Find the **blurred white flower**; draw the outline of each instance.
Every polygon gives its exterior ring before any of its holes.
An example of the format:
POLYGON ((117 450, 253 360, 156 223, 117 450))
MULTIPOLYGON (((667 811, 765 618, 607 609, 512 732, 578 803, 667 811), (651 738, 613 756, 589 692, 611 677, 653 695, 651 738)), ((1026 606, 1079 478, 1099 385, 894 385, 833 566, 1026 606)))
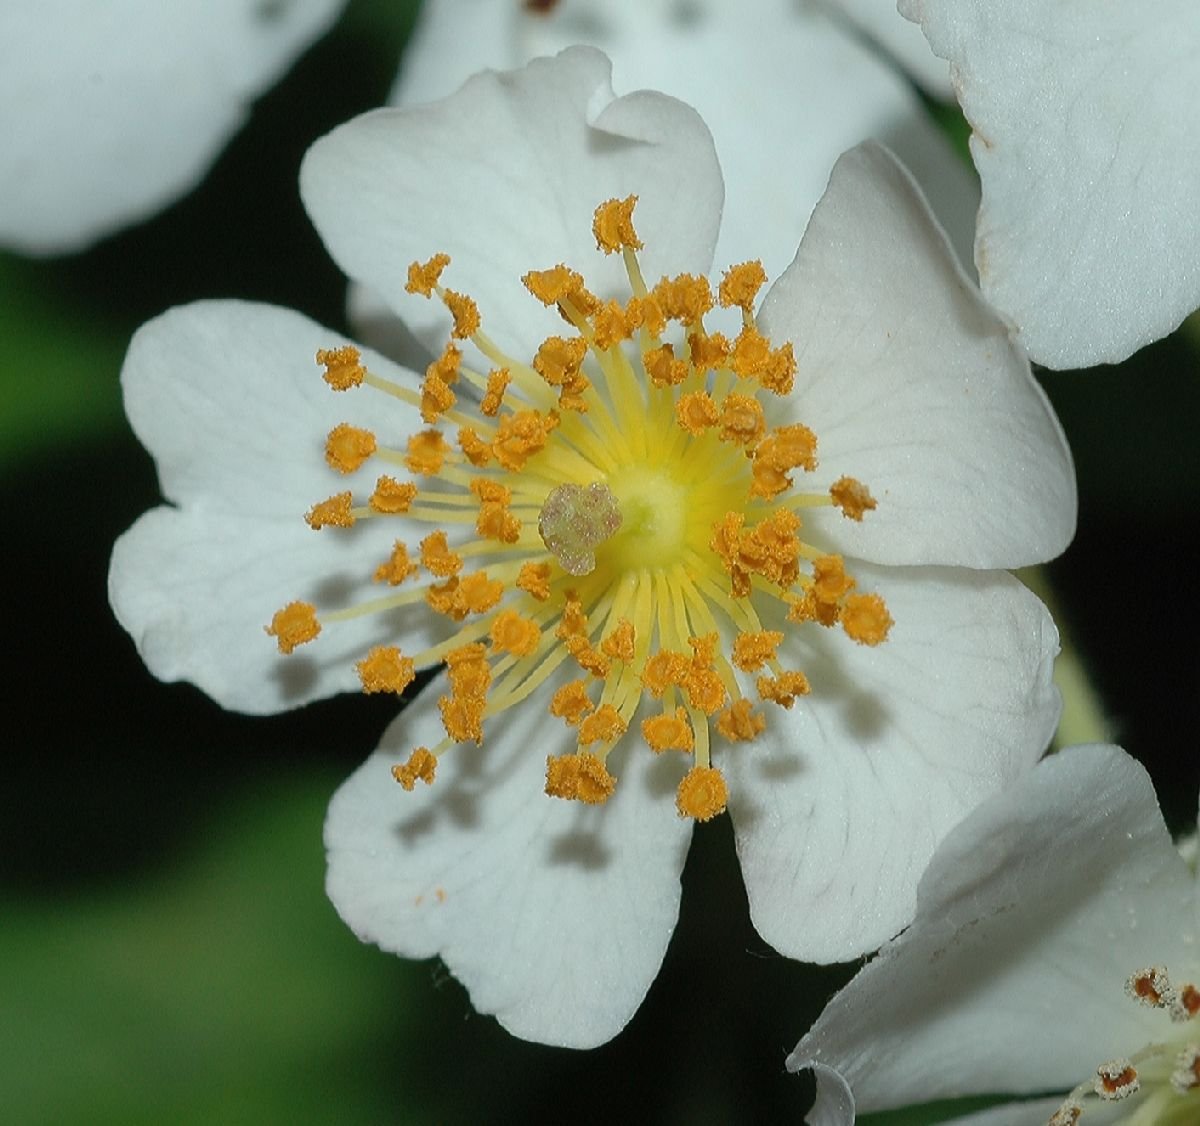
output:
POLYGON ((294 57, 331 25, 346 0, 7 0, 0 8, 0 246, 34 255, 78 252, 105 235, 159 210, 194 186, 247 115, 251 101, 282 74, 294 57))
POLYGON ((971 150, 983 184, 974 257, 984 295, 1016 325, 1021 343, 1035 361, 1058 369, 1117 362, 1171 331, 1200 304, 1200 11, 1194 0, 1087 0, 900 0, 901 12, 920 23, 937 54, 950 61, 961 107, 972 126, 971 150))
POLYGON ((788 1059, 790 1069, 816 1068, 819 1098, 808 1120, 814 1126, 848 1126, 859 1113, 971 1094, 1010 1094, 1026 1098, 958 1121, 984 1126, 1109 1123, 1180 1126, 1200 1121, 1200 900, 1195 871, 1172 843, 1144 769, 1116 746, 1083 746, 1052 755, 968 817, 943 840, 920 883, 915 921, 837 995, 788 1059))

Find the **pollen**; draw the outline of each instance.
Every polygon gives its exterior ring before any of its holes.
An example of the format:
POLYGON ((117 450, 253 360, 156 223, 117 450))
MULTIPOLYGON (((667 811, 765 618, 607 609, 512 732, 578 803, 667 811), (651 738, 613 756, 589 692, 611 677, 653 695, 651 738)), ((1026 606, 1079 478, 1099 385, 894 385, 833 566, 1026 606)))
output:
POLYGON ((684 708, 678 707, 672 712, 650 717, 642 721, 641 729, 643 738, 652 751, 659 753, 668 750, 678 750, 690 754, 694 749, 694 733, 684 708))
POLYGON ((877 504, 867 488, 854 478, 843 476, 830 487, 830 495, 834 503, 847 518, 857 521, 861 521, 865 512, 875 509, 877 504))
POLYGON ((377 447, 376 438, 370 431, 342 423, 329 432, 327 437, 325 453, 327 465, 344 475, 359 469, 375 452, 377 447))
POLYGON ((361 354, 357 348, 348 345, 336 349, 320 350, 316 353, 316 362, 325 368, 323 376, 326 383, 335 390, 342 391, 358 386, 363 382, 366 372, 361 362, 361 354))
POLYGON ((275 613, 270 624, 264 628, 268 635, 276 638, 279 650, 283 654, 290 654, 298 646, 314 640, 321 633, 321 627, 316 617, 316 608, 311 604, 299 601, 293 601, 275 613))
POLYGON ((676 417, 679 426, 692 435, 698 436, 707 430, 715 427, 720 420, 720 413, 711 396, 705 391, 695 391, 681 395, 676 404, 676 417))
POLYGON ((373 576, 376 582, 384 582, 393 586, 398 585, 419 572, 419 566, 409 558, 407 547, 402 541, 395 541, 390 558, 376 568, 373 576))
POLYGON ((490 632, 493 653, 507 653, 517 656, 528 656, 535 652, 542 635, 537 623, 522 616, 513 610, 503 610, 493 621, 490 632))
POLYGON ((475 301, 468 296, 448 290, 443 293, 442 298, 453 318, 452 336, 457 339, 468 339, 478 332, 481 325, 481 317, 475 301))
POLYGON ((868 646, 875 646, 886 640, 891 627, 894 623, 882 598, 877 594, 851 595, 846 599, 841 619, 844 631, 855 641, 868 646))
MULTIPOLYGON (((632 195, 600 203, 592 219, 597 248, 618 258, 629 285, 617 293, 606 275, 602 301, 573 262, 527 271, 521 278, 530 300, 556 312, 563 325, 512 354, 483 327, 493 312, 442 280, 451 259, 441 252, 409 266, 406 291, 443 304, 448 313, 440 347, 417 386, 367 370, 363 354, 349 345, 316 353, 326 381, 335 391, 363 385, 421 415, 421 429, 395 431, 396 413, 383 411, 369 429, 343 422, 325 437, 327 472, 351 475, 370 461, 407 468, 409 481, 382 474, 364 499, 347 490, 314 504, 304 518, 315 529, 401 515, 421 530, 397 539, 350 535, 341 540, 338 576, 313 576, 312 588, 337 599, 344 583, 379 584, 359 604, 322 608, 297 600, 278 612, 266 629, 285 654, 350 620, 372 615, 371 641, 352 657, 364 693, 406 693, 420 670, 444 666, 445 688, 435 697, 445 737, 392 769, 403 790, 432 782, 438 761, 461 743, 481 746, 482 778, 497 778, 526 747, 513 748, 516 709, 538 707, 572 731, 577 747, 547 760, 546 794, 599 805, 615 791, 607 756, 630 741, 653 754, 674 750, 692 757, 675 799, 680 815, 704 821, 724 811, 728 797, 720 756, 751 754, 766 729, 816 690, 781 658, 817 629, 841 627, 831 651, 885 642, 893 621, 881 596, 859 588, 852 566, 810 538, 805 522, 812 508, 836 509, 858 522, 877 506, 865 483, 821 470, 816 434, 802 422, 803 395, 786 402, 798 375, 793 343, 769 339, 753 319, 767 276, 757 260, 731 266, 717 283, 695 274, 645 277, 632 195), (740 312, 738 334, 711 331, 705 322, 721 308, 740 312)), ((1176 1020, 1200 1008, 1200 994, 1181 992, 1170 1002, 1149 970, 1139 996, 1154 994, 1176 1020)))
POLYGON ((444 253, 434 254, 426 263, 413 262, 408 268, 407 283, 405 287, 407 293, 430 297, 434 289, 439 283, 442 272, 450 262, 450 256, 444 253))
POLYGON ((1128 996, 1142 1004, 1155 1008, 1168 1008, 1176 1002, 1177 994, 1170 981, 1165 967, 1157 966, 1137 972, 1126 981, 1126 992, 1128 996))
POLYGON ((411 483, 400 482, 387 475, 378 477, 375 488, 368 501, 369 509, 381 514, 399 514, 407 512, 417 495, 417 487, 411 483))
POLYGON ((436 476, 441 470, 449 448, 441 432, 435 429, 430 429, 413 435, 409 438, 405 463, 411 472, 429 476, 436 476))
POLYGON ((722 307, 739 307, 746 315, 752 315, 755 298, 766 280, 766 274, 760 260, 753 260, 729 268, 724 274, 718 290, 719 301, 722 307))
POLYGON ((632 195, 621 200, 613 199, 599 205, 594 214, 592 229, 598 249, 608 254, 624 249, 639 250, 644 246, 634 230, 632 216, 638 197, 632 195))
POLYGON ((356 666, 364 692, 368 694, 386 692, 400 694, 415 680, 415 666, 412 660, 402 655, 397 647, 389 646, 379 646, 372 649, 356 666))
POLYGON ((411 792, 414 788, 416 781, 420 780, 430 786, 435 778, 437 759, 426 747, 419 747, 414 750, 405 764, 392 766, 392 774, 395 780, 407 791, 411 792))
POLYGON ((331 526, 347 528, 353 526, 356 518, 352 512, 352 492, 344 491, 314 505, 306 515, 305 519, 311 528, 318 530, 326 526, 331 526))
POLYGON ((678 786, 676 798, 676 806, 680 816, 689 817, 701 822, 710 820, 725 810, 728 799, 728 790, 723 776, 717 768, 695 766, 687 773, 678 786))
POLYGON ((447 534, 441 530, 431 533, 420 542, 421 563, 431 574, 444 578, 458 574, 464 565, 462 556, 451 550, 448 545, 447 534))
POLYGON ((1101 1064, 1097 1069, 1094 1087, 1096 1094, 1102 1099, 1108 1101, 1121 1100, 1135 1093, 1141 1087, 1137 1070, 1128 1059, 1120 1058, 1101 1064))
POLYGON ((581 752, 548 758, 545 791, 550 796, 579 801, 589 804, 603 804, 614 792, 616 780, 608 771, 600 758, 588 752, 581 752))
POLYGON ((752 740, 766 728, 766 717, 752 711, 749 700, 743 698, 736 701, 718 717, 716 726, 720 734, 730 741, 741 742, 752 740))

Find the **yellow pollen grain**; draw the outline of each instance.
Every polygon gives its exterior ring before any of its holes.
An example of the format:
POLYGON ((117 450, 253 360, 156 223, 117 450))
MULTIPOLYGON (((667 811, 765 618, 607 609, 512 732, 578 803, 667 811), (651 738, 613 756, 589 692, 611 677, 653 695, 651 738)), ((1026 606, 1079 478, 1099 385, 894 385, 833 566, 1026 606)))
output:
POLYGON ((545 447, 550 433, 557 427, 559 421, 557 414, 543 415, 533 409, 502 416, 491 447, 493 456, 506 469, 517 471, 523 468, 528 459, 545 447))
POLYGON ((713 306, 713 297, 707 277, 681 274, 672 279, 662 278, 652 292, 668 320, 675 320, 687 326, 696 325, 713 306))
POLYGON ((877 504, 865 485, 851 477, 842 476, 830 488, 830 495, 834 503, 847 518, 857 521, 861 521, 865 512, 876 508, 877 504))
POLYGON ((595 313, 592 322, 594 343, 597 348, 603 351, 611 348, 631 338, 635 330, 624 307, 615 300, 609 300, 599 307, 595 313))
POLYGON ((545 792, 551 796, 580 801, 589 804, 602 804, 614 793, 616 779, 608 772, 602 760, 593 754, 584 752, 548 758, 545 792))
POLYGON ((731 266, 724 274, 718 290, 719 303, 723 307, 739 307, 746 315, 752 315, 754 301, 760 289, 766 281, 766 272, 758 259, 731 266))
POLYGON ((643 329, 649 336, 657 338, 663 333, 666 325, 666 316, 659 302, 651 295, 640 297, 632 296, 626 306, 626 314, 631 330, 643 329))
POLYGON ((642 721, 641 727, 643 739, 653 752, 660 753, 667 750, 678 750, 690 754, 694 749, 694 734, 685 709, 677 707, 674 712, 650 717, 642 721))
POLYGON ((416 486, 411 483, 400 482, 387 475, 378 477, 375 488, 368 501, 369 509, 382 514, 400 514, 408 511, 418 492, 416 486))
POLYGON ((761 714, 752 712, 750 701, 744 697, 733 703, 718 716, 716 723, 717 731, 728 740, 738 742, 752 740, 766 728, 766 720, 761 714))
POLYGON ((578 373, 588 347, 587 342, 581 336, 568 339, 552 335, 540 344, 532 363, 533 368, 551 386, 560 387, 567 383, 578 373))
POLYGON ((444 531, 436 530, 424 538, 420 544, 421 563, 430 573, 438 577, 445 578, 458 574, 461 570, 464 562, 462 556, 450 549, 447 540, 447 535, 444 531))
POLYGON ((753 378, 768 367, 770 353, 769 341, 752 326, 745 326, 736 339, 730 357, 729 365, 736 375, 743 378, 753 378))
POLYGON ((762 700, 773 702, 786 709, 790 709, 798 696, 810 694, 809 682, 803 673, 796 670, 786 670, 776 677, 759 677, 756 686, 762 700))
POLYGON ((407 282, 405 288, 408 293, 427 297, 431 297, 434 289, 438 284, 442 272, 450 262, 450 256, 444 253, 437 253, 425 263, 415 262, 408 267, 407 282))
POLYGON ((647 659, 642 669, 641 678, 643 686, 654 698, 661 698, 668 688, 682 685, 691 668, 691 659, 684 654, 670 650, 660 650, 647 659))
POLYGON ((370 431, 342 423, 328 433, 324 455, 328 465, 339 472, 347 474, 356 470, 375 453, 377 446, 376 438, 370 431))
POLYGON ((415 666, 413 660, 402 655, 399 649, 393 646, 378 646, 371 649, 356 665, 364 693, 368 694, 385 692, 401 694, 415 678, 415 666))
POLYGON ((506 653, 521 657, 528 656, 535 652, 541 637, 541 631, 536 623, 512 610, 504 610, 496 616, 491 627, 492 653, 506 653))
POLYGON ((481 325, 481 318, 477 305, 473 299, 466 295, 446 289, 442 295, 442 300, 451 313, 454 323, 450 334, 457 339, 468 339, 478 332, 481 325))
POLYGON ((279 650, 283 654, 290 654, 298 646, 313 640, 321 633, 321 627, 317 619, 315 606, 301 601, 293 601, 275 613, 270 624, 264 628, 268 635, 276 638, 279 650))
POLYGON ((490 445, 482 440, 474 429, 470 427, 463 427, 458 430, 457 439, 459 446, 468 462, 475 467, 482 468, 490 462, 492 456, 490 445))
POLYGON ((632 215, 638 199, 635 194, 620 200, 612 199, 599 205, 595 210, 592 229, 598 248, 607 255, 623 249, 640 250, 643 246, 633 226, 632 215))
POLYGON ((765 360, 760 366, 757 374, 760 385, 765 389, 781 396, 790 394, 793 389, 797 366, 791 341, 769 352, 765 360))
POLYGON ((598 742, 609 743, 614 742, 626 732, 626 724, 619 712, 610 704, 602 704, 583 719, 579 726, 578 740, 581 747, 586 747, 598 742))
POLYGON ((408 439, 405 463, 411 472, 429 476, 439 474, 449 449, 441 432, 433 429, 416 433, 408 439))
POLYGON ((511 380, 511 374, 508 368, 499 368, 491 371, 488 376, 486 390, 480 406, 481 413, 488 417, 495 417, 498 413, 506 390, 511 380))
POLYGON ((634 625, 628 619, 620 619, 613 631, 602 640, 600 647, 602 653, 616 660, 628 663, 633 661, 635 653, 635 643, 636 635, 634 625))
POLYGON ((520 538, 522 527, 520 519, 513 515, 501 501, 486 501, 482 503, 475 527, 477 532, 482 538, 508 544, 516 544, 520 538))
POLYGON ((859 594, 846 597, 841 616, 842 626, 847 635, 860 644, 875 646, 886 640, 891 627, 894 623, 882 598, 877 594, 859 594))
POLYGON ((461 581, 459 592, 462 602, 468 613, 481 614, 493 609, 503 597, 504 585, 500 580, 489 579, 485 571, 479 571, 466 576, 461 581))
POLYGON ((483 713, 483 704, 475 700, 441 696, 438 702, 444 728, 448 737, 457 743, 472 742, 480 746, 483 741, 482 721, 483 713))
POLYGON ((783 633, 778 631, 756 631, 742 633, 735 638, 732 657, 733 664, 742 671, 751 672, 758 670, 765 663, 774 660, 776 652, 783 639, 783 633))
POLYGON ((707 333, 698 331, 688 334, 689 354, 693 368, 702 375, 712 370, 723 368, 727 363, 730 351, 730 343, 723 333, 707 333))
POLYGON ((391 555, 387 561, 379 566, 374 573, 374 579, 378 582, 385 582, 393 586, 398 585, 418 572, 419 568, 409 557, 406 545, 401 541, 395 541, 391 555))
POLYGON ((349 528, 355 524, 355 517, 351 511, 352 493, 346 490, 314 505, 304 518, 311 528, 318 530, 326 526, 349 528))
POLYGON ((586 692, 586 681, 576 680, 567 683, 556 690, 552 697, 549 709, 551 715, 564 719, 568 725, 577 726, 585 715, 592 710, 593 705, 586 692))
POLYGON ((515 585, 538 601, 546 601, 550 595, 550 587, 549 582, 552 568, 546 563, 530 563, 523 564, 518 574, 515 585))
POLYGON ((767 431, 762 407, 754 397, 734 393, 727 396, 721 404, 720 429, 720 437, 725 441, 746 447, 756 445, 767 431))
POLYGON ((728 791, 724 778, 717 768, 696 766, 691 769, 681 781, 677 790, 676 805, 679 815, 703 822, 711 819, 724 811, 728 800, 728 791))
POLYGON ((829 604, 836 604, 846 596, 855 586, 855 580, 845 573, 843 558, 838 555, 824 555, 816 558, 811 565, 813 569, 811 590, 818 601, 829 604))
POLYGON ((664 388, 678 385, 684 382, 688 375, 688 366, 686 362, 675 357, 674 346, 668 343, 649 350, 644 354, 644 368, 652 383, 657 387, 664 388))
POLYGON ((599 302, 586 288, 581 274, 561 264, 546 270, 531 270, 521 278, 522 282, 532 295, 546 306, 553 306, 568 303, 581 313, 589 314, 599 307, 599 302))
POLYGON ((573 635, 566 638, 565 646, 567 650, 579 665, 583 669, 599 679, 607 679, 611 668, 609 658, 603 654, 589 643, 586 638, 580 635, 573 635))
POLYGON ((676 402, 675 412, 678 425, 692 435, 698 436, 716 425, 720 419, 720 412, 710 394, 704 391, 695 391, 682 394, 676 402))
POLYGON ((411 793, 418 779, 428 785, 434 781, 437 761, 434 755, 425 747, 419 747, 414 750, 405 764, 392 766, 392 776, 407 791, 411 793))
POLYGON ((317 350, 315 362, 324 367, 323 380, 336 391, 344 391, 361 384, 367 372, 361 362, 361 354, 357 348, 348 345, 339 348, 327 350, 317 350))

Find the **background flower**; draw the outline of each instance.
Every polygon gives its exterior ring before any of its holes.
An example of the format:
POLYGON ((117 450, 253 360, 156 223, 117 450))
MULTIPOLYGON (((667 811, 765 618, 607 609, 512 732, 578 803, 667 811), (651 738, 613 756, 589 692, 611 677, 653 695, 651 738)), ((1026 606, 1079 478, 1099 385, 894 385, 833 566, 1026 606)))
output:
POLYGON ((104 235, 161 208, 194 186, 230 137, 245 121, 251 101, 282 74, 295 56, 330 26, 346 0, 103 0, 46 0, 19 2, 0 4, 0 105, 4 105, 5 125, 0 153, 0 244, 26 253, 53 254, 78 251, 104 235))
POLYGON ((1114 362, 1174 330, 1200 302, 1200 174, 1194 138, 1200 125, 1200 10, 1189 0, 1163 0, 1136 7, 1118 0, 1081 4, 1032 0, 901 0, 901 11, 921 25, 937 54, 951 61, 959 101, 972 128, 971 151, 983 185, 974 256, 985 296, 1013 321, 1032 359, 1058 369, 1114 362))
MULTIPOLYGON (((1152 966, 1165 966, 1179 987, 1200 977, 1200 907, 1195 874, 1174 847, 1144 769, 1116 746, 1072 747, 1046 759, 1008 791, 980 807, 946 838, 920 883, 916 920, 838 995, 788 1059, 792 1069, 817 1065, 821 1095, 809 1121, 827 1126, 852 1123, 854 1105, 864 1111, 970 1094, 1051 1094, 1050 1099, 985 1118, 989 1122, 1044 1122, 1070 1089, 1087 1081, 1101 1063, 1174 1038, 1200 1042, 1195 1021, 1174 1025, 1165 1011, 1140 1004, 1126 994, 1125 981, 1152 966)), ((1154 1088, 1147 1065, 1143 1094, 1114 1111, 1131 1115, 1154 1088)), ((1082 1121, 1111 1121, 1091 1099, 1082 1121)))

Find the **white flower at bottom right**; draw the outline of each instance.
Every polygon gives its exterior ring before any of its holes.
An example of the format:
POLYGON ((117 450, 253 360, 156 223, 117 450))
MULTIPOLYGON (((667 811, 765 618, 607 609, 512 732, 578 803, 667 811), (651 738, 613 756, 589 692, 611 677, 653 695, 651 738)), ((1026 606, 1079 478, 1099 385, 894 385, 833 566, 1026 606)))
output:
POLYGON ((981 806, 944 839, 921 881, 915 921, 841 990, 787 1060, 790 1070, 815 1069, 818 1091, 809 1126, 845 1126, 861 1113, 973 1094, 1009 1095, 1017 1100, 955 1122, 994 1126, 1125 1123, 1140 1126, 1183 1126, 1200 1122, 1200 900, 1196 873, 1171 840, 1145 769, 1117 746, 1080 746, 1052 755, 998 797, 981 806))

